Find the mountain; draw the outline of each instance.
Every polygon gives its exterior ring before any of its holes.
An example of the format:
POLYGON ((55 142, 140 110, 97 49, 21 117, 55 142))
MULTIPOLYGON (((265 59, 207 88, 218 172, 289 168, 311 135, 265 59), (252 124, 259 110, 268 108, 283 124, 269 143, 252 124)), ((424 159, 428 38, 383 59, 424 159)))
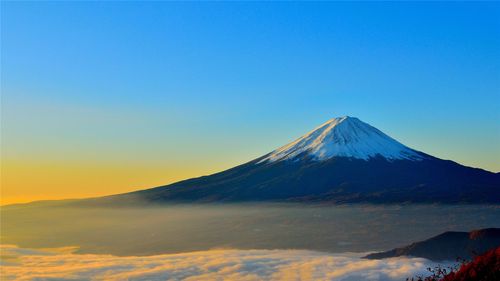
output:
POLYGON ((454 203, 500 203, 500 175, 480 169, 467 167, 451 161, 443 160, 407 147, 375 128, 354 117, 341 117, 332 119, 296 140, 261 157, 239 166, 214 174, 141 191, 107 197, 103 200, 118 202, 134 202, 140 199, 149 203, 178 202, 230 202, 253 201, 284 201, 303 202, 326 201, 334 203, 357 203, 361 202, 378 203, 423 202, 454 203))
POLYGON ((404 159, 411 160, 421 160, 426 156, 403 145, 375 128, 363 122, 356 118, 346 116, 332 119, 295 141, 276 150, 263 158, 259 163, 264 162, 275 162, 290 159, 297 159, 302 153, 318 161, 322 161, 337 157, 346 157, 358 159, 368 160, 373 157, 380 156, 388 160, 400 160, 404 159))
POLYGON ((458 258, 465 259, 469 259, 474 256, 495 248, 500 247, 500 228, 489 228, 468 232, 445 232, 439 235, 426 240, 414 243, 410 245, 384 252, 369 254, 364 258, 373 259, 379 259, 403 256, 410 256, 426 258, 434 261, 452 260, 454 261, 458 258))

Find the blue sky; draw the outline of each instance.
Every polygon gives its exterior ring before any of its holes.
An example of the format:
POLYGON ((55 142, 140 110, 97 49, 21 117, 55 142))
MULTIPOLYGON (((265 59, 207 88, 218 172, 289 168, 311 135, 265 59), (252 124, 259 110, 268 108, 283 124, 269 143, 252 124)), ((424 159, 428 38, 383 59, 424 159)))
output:
POLYGON ((153 176, 158 184, 186 177, 213 172, 252 159, 290 141, 330 118, 345 115, 355 116, 412 147, 440 157, 495 171, 500 170, 500 3, 469 3, 386 3, 281 3, 58 2, 2 2, 1 82, 2 92, 2 159, 19 163, 35 161, 38 166, 75 164, 102 165, 111 169, 130 164, 138 174, 129 189, 150 184, 143 172, 154 167, 161 171, 153 176), (185 168, 185 173, 167 173, 172 166, 185 168))

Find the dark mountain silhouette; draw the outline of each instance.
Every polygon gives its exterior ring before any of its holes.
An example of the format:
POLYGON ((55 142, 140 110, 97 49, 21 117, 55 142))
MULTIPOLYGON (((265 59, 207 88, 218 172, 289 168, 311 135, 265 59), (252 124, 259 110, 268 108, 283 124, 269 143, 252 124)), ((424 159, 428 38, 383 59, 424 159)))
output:
POLYGON ((326 201, 334 203, 390 203, 413 202, 462 203, 500 203, 500 174, 464 166, 452 161, 440 159, 407 147, 373 127, 353 117, 342 117, 332 119, 295 141, 257 159, 236 167, 211 175, 182 181, 168 185, 135 192, 86 201, 86 203, 98 203, 128 204, 139 202, 153 203, 176 202, 231 202, 254 201, 284 201, 305 202, 326 201))
POLYGON ((464 259, 468 259, 500 246, 500 228, 488 228, 466 232, 445 232, 432 238, 388 251, 370 254, 364 257, 370 259, 380 259, 393 257, 406 256, 421 257, 437 261, 450 260, 454 261, 458 258, 464 259))

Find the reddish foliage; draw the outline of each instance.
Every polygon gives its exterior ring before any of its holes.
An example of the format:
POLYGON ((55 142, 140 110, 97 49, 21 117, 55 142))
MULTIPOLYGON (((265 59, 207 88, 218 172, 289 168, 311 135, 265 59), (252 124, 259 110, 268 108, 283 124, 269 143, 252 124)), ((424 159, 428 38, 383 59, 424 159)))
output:
POLYGON ((441 267, 437 267, 434 269, 430 268, 428 269, 433 275, 426 277, 421 277, 406 279, 409 281, 500 281, 500 246, 476 257, 471 262, 462 261, 462 264, 458 267, 446 269, 441 267))
POLYGON ((477 256, 470 262, 462 264, 458 271, 453 271, 448 274, 441 279, 441 281, 500 281, 500 247, 489 251, 484 254, 477 256))

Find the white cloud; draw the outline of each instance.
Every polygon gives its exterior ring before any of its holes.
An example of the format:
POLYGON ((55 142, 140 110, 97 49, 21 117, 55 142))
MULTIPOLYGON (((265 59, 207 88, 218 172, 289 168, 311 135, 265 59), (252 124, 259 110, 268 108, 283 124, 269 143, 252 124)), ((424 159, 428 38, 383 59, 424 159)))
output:
POLYGON ((426 273, 426 268, 432 264, 428 260, 417 258, 398 258, 382 260, 364 260, 355 255, 339 255, 303 250, 217 250, 149 256, 135 256, 119 257, 110 255, 76 254, 70 252, 68 248, 62 249, 29 250, 10 245, 1 245, 2 259, 1 272, 2 280, 103 280, 109 281, 126 280, 184 280, 188 281, 217 280, 340 280, 349 281, 372 280, 404 280, 408 277, 426 273))

